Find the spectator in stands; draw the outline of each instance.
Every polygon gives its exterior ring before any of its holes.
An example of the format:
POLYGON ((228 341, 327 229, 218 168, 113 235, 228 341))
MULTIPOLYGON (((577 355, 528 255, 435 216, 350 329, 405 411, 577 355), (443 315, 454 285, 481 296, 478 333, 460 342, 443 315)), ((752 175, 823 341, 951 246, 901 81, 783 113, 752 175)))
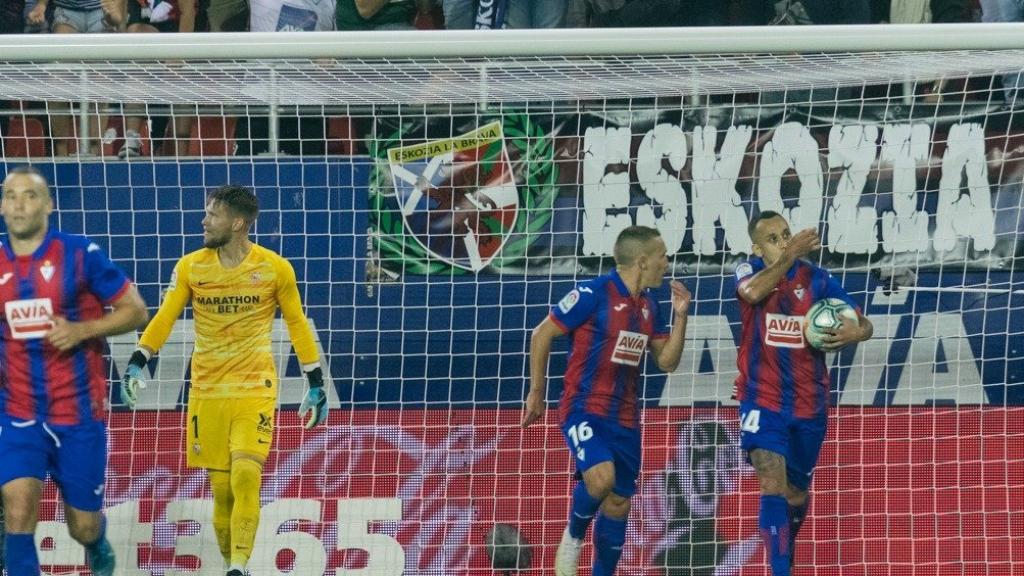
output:
MULTIPOLYGON (((27 15, 28 25, 40 25, 45 22, 47 10, 51 1, 54 6, 51 25, 52 33, 96 33, 121 31, 126 19, 126 0, 38 0, 35 6, 27 15)), ((65 105, 51 107, 50 121, 51 125, 51 136, 54 140, 53 151, 54 156, 68 156, 71 131, 71 119, 65 105)), ((90 122, 90 140, 97 141, 101 125, 105 123, 105 118, 101 115, 96 122, 90 122)), ((78 149, 79 154, 90 154, 89 150, 78 149)))
POLYGON ((293 31, 330 31, 335 29, 336 0, 251 0, 251 7, 250 30, 258 32, 293 31))
POLYGON ((199 0, 199 7, 198 11, 202 16, 203 25, 196 30, 215 32, 239 32, 248 30, 250 17, 249 0, 199 0))
POLYGON ((728 24, 729 3, 716 0, 575 0, 570 3, 567 18, 567 25, 571 27, 647 27, 670 26, 712 26, 728 24))
POLYGON ((517 29, 540 28, 560 28, 566 26, 567 0, 441 0, 447 29, 487 29, 508 28, 517 29))
MULTIPOLYGON (((191 32, 195 31, 196 11, 196 0, 128 0, 127 15, 127 33, 191 32)), ((184 114, 172 114, 172 116, 153 117, 151 134, 154 142, 154 155, 157 147, 156 142, 158 135, 168 137, 170 141, 165 141, 162 151, 163 155, 187 155, 189 125, 192 117, 184 114)), ((143 120, 142 113, 144 109, 137 105, 126 105, 124 125, 124 142, 118 154, 121 159, 135 157, 142 155, 142 144, 140 130, 143 120)))
POLYGON ((871 22, 871 6, 869 0, 737 0, 736 5, 737 24, 743 25, 782 24, 866 24, 871 22))
POLYGON ((337 30, 355 31, 360 30, 415 30, 413 23, 418 14, 429 15, 433 6, 433 0, 337 0, 335 18, 337 30))
MULTIPOLYGON (((1024 5, 1018 0, 980 0, 982 11, 982 21, 987 23, 992 22, 1019 22, 1024 21, 1024 5)), ((1024 82, 1024 74, 1016 73, 1007 73, 1002 78, 1005 102, 1007 106, 1014 107, 1024 103, 1024 96, 1020 92, 1024 82)))
MULTIPOLYGON (((335 30, 336 0, 250 0, 250 30, 258 32, 295 31, 328 31, 335 30)), ((326 140, 325 117, 321 114, 302 114, 302 115, 278 117, 278 150, 283 153, 306 156, 318 156, 326 154, 326 140)), ((269 152, 269 118, 265 116, 251 116, 247 114, 239 118, 235 126, 236 154, 245 156, 269 152)))
MULTIPOLYGON (((7 0, 0 4, 0 34, 14 34, 21 33, 24 28, 24 0, 7 0)), ((10 117, 7 113, 6 109, 7 107, 6 102, 0 102, 0 137, 9 133, 9 127, 10 117)))
MULTIPOLYGON (((872 22, 887 22, 895 24, 952 23, 969 21, 967 0, 873 0, 872 5, 872 22)), ((924 101, 940 103, 946 83, 944 79, 921 83, 924 101)))

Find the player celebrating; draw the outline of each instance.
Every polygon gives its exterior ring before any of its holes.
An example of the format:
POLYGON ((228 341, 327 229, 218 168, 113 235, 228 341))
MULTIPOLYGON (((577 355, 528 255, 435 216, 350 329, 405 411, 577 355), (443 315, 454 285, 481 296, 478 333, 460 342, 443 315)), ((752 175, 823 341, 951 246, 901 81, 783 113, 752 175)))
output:
POLYGON ((790 576, 793 557, 793 547, 809 506, 808 489, 826 431, 826 414, 830 380, 824 354, 803 342, 803 317, 816 301, 826 298, 839 298, 857 310, 859 325, 847 322, 824 339, 829 352, 871 337, 874 327, 832 275, 801 258, 821 247, 817 231, 808 228, 792 236, 786 220, 778 213, 763 210, 748 226, 756 258, 739 265, 736 270, 736 291, 741 311, 741 334, 736 391, 740 404, 741 446, 756 470, 760 486, 759 528, 769 556, 773 576, 790 576))
POLYGON ((580 550, 589 524, 600 509, 594 530, 595 554, 592 572, 595 576, 613 575, 624 545, 631 496, 635 493, 641 454, 637 391, 640 366, 648 345, 659 368, 669 373, 677 367, 682 353, 691 294, 680 281, 671 281, 671 305, 675 314, 670 333, 659 319, 658 305, 649 289, 660 286, 668 267, 667 249, 657 229, 635 225, 620 232, 614 247, 615 271, 579 285, 562 299, 532 332, 530 355, 530 386, 522 425, 526 427, 544 416, 547 366, 553 339, 569 332, 572 342, 559 409, 560 425, 576 464, 578 481, 573 492, 570 517, 555 557, 556 576, 575 576, 580 550))
POLYGON ((326 420, 328 410, 316 344, 304 314, 293 267, 279 255, 250 241, 247 234, 259 211, 256 196, 244 187, 226 185, 214 191, 208 201, 203 226, 205 247, 182 257, 175 266, 164 301, 142 336, 122 380, 121 397, 134 409, 138 387, 144 387, 142 369, 167 339, 177 318, 191 299, 194 312, 195 342, 191 371, 192 379, 187 411, 187 466, 208 469, 214 500, 213 524, 228 576, 242 576, 251 554, 259 519, 262 468, 272 441, 278 379, 271 351, 272 322, 279 306, 309 386, 298 413, 308 429, 326 420))
POLYGON ((34 538, 44 480, 48 472, 61 491, 69 534, 85 547, 88 565, 95 576, 111 576, 116 562, 106 535, 102 508, 107 450, 107 368, 104 359, 104 337, 131 331, 147 322, 147 309, 133 284, 88 238, 49 229, 48 220, 54 205, 46 179, 33 168, 14 168, 3 180, 0 208, 7 229, 0 246, 0 299, 3 305, 0 323, 0 452, 0 481, 6 518, 5 559, 8 576, 38 576, 40 569, 34 538))

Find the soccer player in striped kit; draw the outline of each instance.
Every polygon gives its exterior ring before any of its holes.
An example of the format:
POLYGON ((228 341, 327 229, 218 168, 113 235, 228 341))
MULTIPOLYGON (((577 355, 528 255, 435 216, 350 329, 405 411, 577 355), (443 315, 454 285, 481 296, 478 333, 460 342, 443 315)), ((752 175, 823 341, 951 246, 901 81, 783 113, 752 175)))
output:
POLYGON ((147 308, 132 282, 87 238, 49 229, 48 220, 54 205, 47 181, 33 168, 15 168, 3 180, 0 209, 7 228, 0 247, 0 431, 0 479, 6 515, 5 558, 8 576, 39 576, 40 570, 34 537, 44 480, 49 473, 61 491, 69 534, 86 548, 86 560, 95 576, 112 576, 114 569, 114 553, 106 537, 102 508, 105 480, 107 449, 106 419, 108 395, 104 337, 124 333, 143 325, 147 319, 147 308))
POLYGON ((788 223, 779 213, 763 210, 748 226, 755 258, 739 265, 735 271, 736 291, 741 311, 741 333, 735 394, 740 402, 741 445, 755 469, 760 485, 759 528, 768 554, 773 576, 790 576, 794 545, 809 506, 808 490, 826 431, 830 379, 824 353, 809 346, 803 337, 803 318, 814 303, 825 298, 840 298, 857 310, 859 325, 847 322, 825 339, 828 352, 872 337, 873 326, 831 273, 801 258, 820 248, 820 238, 813 228, 792 235, 788 223))
POLYGON ((671 281, 671 305, 675 315, 669 331, 661 320, 657 302, 649 289, 660 287, 669 266, 666 245, 655 228, 634 225, 620 232, 614 247, 615 269, 608 274, 581 283, 558 303, 532 333, 530 355, 530 386, 522 425, 526 427, 544 416, 546 394, 547 366, 553 339, 568 333, 571 337, 571 348, 559 409, 559 423, 575 462, 578 481, 574 489, 569 521, 555 557, 556 576, 575 576, 584 535, 595 515, 593 576, 613 575, 624 545, 631 496, 635 493, 641 458, 641 443, 638 393, 640 368, 648 347, 659 369, 668 372, 675 370, 682 354, 691 295, 683 282, 671 281))

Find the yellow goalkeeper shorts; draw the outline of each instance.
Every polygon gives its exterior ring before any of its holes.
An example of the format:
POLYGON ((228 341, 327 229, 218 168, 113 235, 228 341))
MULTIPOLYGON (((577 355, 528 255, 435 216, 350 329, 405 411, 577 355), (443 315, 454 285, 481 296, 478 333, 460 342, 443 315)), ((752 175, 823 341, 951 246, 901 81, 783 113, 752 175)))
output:
POLYGON ((241 452, 266 458, 272 444, 276 402, 276 398, 198 398, 191 396, 188 401, 186 435, 187 466, 191 467, 219 470, 230 470, 232 453, 241 452))

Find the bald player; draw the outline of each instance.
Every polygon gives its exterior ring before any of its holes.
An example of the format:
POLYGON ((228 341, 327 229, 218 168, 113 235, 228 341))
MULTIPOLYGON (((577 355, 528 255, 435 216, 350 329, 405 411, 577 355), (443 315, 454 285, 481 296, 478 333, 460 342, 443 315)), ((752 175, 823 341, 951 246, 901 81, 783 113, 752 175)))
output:
POLYGON ((86 560, 94 576, 111 576, 115 571, 115 555, 106 537, 106 525, 102 510, 107 456, 107 367, 104 357, 105 337, 134 330, 147 322, 146 306, 132 282, 110 261, 99 246, 83 236, 63 233, 48 226, 54 202, 45 177, 31 167, 10 170, 3 182, 0 211, 7 228, 0 245, 0 365, 0 478, 5 514, 5 561, 8 576, 38 576, 40 569, 34 537, 44 479, 50 474, 61 493, 69 534, 86 549, 86 560))
POLYGON ((670 331, 662 321, 657 302, 649 289, 660 287, 669 266, 666 246, 657 229, 634 225, 620 232, 614 247, 615 268, 611 273, 579 284, 558 303, 532 333, 530 355, 530 386, 522 424, 525 428, 541 418, 545 412, 547 366, 553 340, 568 333, 571 339, 570 352, 559 409, 559 422, 576 467, 577 482, 573 494, 568 525, 555 555, 556 576, 576 576, 583 539, 595 514, 593 576, 612 576, 622 553, 631 498, 635 492, 640 466, 641 444, 638 391, 641 364, 648 348, 659 369, 671 373, 678 365, 683 348, 691 295, 682 282, 671 281, 671 303, 674 316, 670 331))
POLYGON ((228 576, 243 576, 252 551, 259 520, 262 467, 271 447, 277 398, 278 374, 271 352, 272 323, 279 307, 309 387, 298 412, 307 429, 325 421, 328 411, 317 347, 304 313, 293 268, 283 257, 248 240, 249 231, 258 214, 257 198, 250 189, 226 184, 209 196, 203 221, 204 247, 181 258, 174 268, 163 304, 142 336, 122 380, 121 398, 134 409, 139 388, 144 386, 142 369, 168 338, 176 320, 190 301, 194 312, 195 339, 187 413, 187 466, 207 469, 214 499, 213 524, 228 576))

